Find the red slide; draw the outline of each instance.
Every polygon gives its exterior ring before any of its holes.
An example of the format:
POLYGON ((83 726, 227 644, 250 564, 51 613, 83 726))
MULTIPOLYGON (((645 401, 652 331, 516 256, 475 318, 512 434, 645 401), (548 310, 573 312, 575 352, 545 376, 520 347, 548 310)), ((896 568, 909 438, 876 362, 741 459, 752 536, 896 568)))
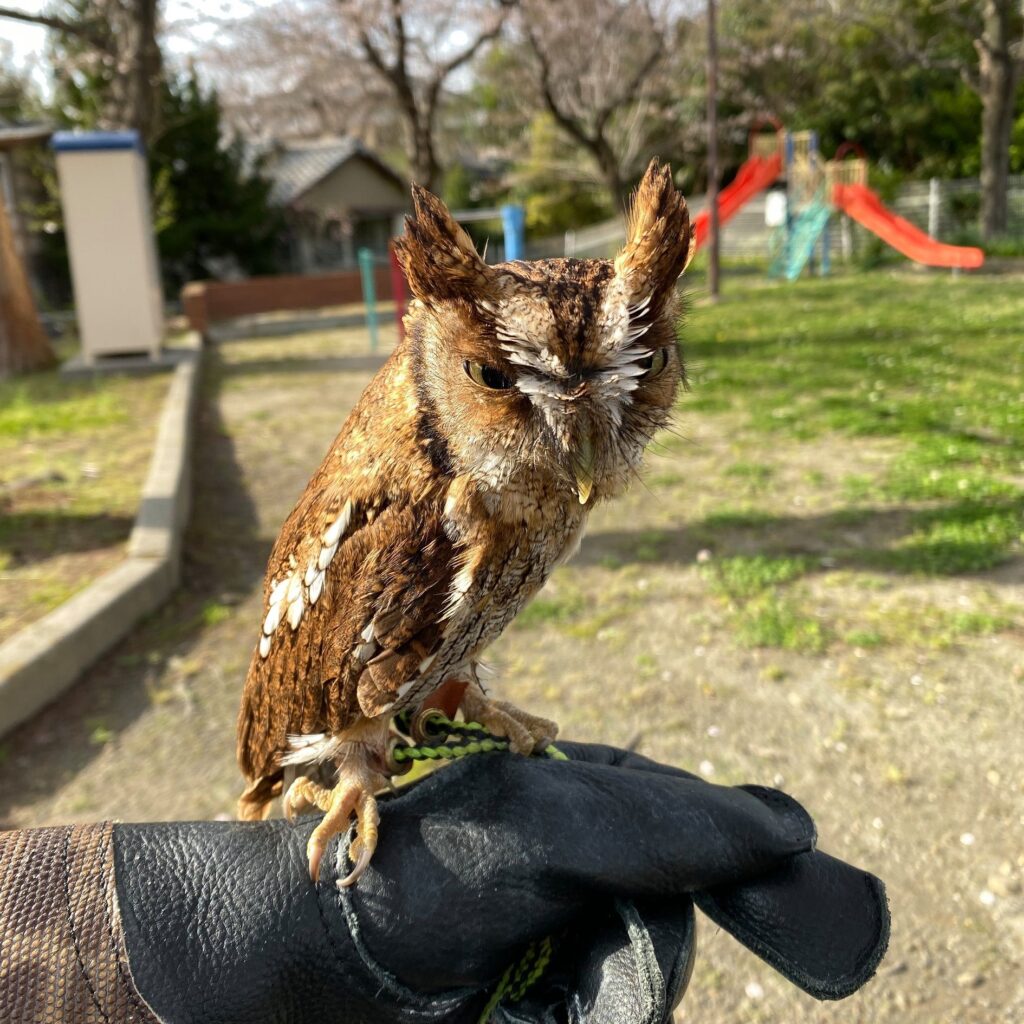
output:
MULTIPOLYGON (((722 226, 744 205, 754 196, 768 187, 778 178, 782 170, 782 156, 777 153, 770 157, 751 156, 741 166, 732 182, 720 192, 718 199, 719 221, 722 226)), ((704 210, 694 220, 694 233, 698 250, 704 243, 708 237, 710 219, 709 210, 704 210)))
POLYGON ((833 204, 909 259, 928 266, 971 269, 983 266, 984 254, 980 248, 955 246, 937 242, 914 225, 886 208, 876 193, 865 185, 835 184, 833 192, 833 204))

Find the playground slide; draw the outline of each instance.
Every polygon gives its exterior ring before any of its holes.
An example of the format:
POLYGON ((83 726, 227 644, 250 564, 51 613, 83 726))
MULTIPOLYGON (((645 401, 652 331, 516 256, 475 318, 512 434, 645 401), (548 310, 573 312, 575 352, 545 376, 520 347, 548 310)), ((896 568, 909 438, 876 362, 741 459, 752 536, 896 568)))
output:
POLYGON ((818 196, 803 210, 797 216, 794 220, 784 246, 770 269, 771 276, 783 276, 790 281, 797 280, 813 253, 818 241, 828 222, 832 212, 829 206, 818 196))
POLYGON ((886 208, 876 193, 865 185, 835 184, 833 192, 833 204, 909 259, 930 266, 971 269, 980 267, 985 260, 981 249, 939 243, 915 226, 886 208))
MULTIPOLYGON (((772 184, 782 172, 782 154, 775 154, 770 157, 751 156, 741 166, 732 182, 718 194, 719 224, 724 225, 744 205, 757 194, 772 184)), ((709 232, 710 215, 708 210, 704 210, 696 218, 693 225, 697 249, 705 243, 709 232)))

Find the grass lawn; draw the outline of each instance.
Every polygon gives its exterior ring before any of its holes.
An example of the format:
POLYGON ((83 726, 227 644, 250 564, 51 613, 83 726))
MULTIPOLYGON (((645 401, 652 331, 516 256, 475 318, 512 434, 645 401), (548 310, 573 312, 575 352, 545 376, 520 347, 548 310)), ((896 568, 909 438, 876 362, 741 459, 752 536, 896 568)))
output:
POLYGON ((48 612, 118 561, 132 526, 147 468, 157 420, 168 383, 168 376, 103 376, 69 379, 54 371, 0 382, 0 642, 48 612))
MULTIPOLYGON (((736 633, 745 643, 817 650, 835 642, 862 646, 909 641, 938 644, 1010 628, 1021 609, 985 599, 952 609, 869 597, 841 610, 810 608, 805 580, 822 575, 839 586, 888 591, 893 575, 914 578, 982 577, 1020 554, 1024 540, 1024 306, 1021 281, 902 274, 805 281, 792 288, 728 285, 725 302, 695 311, 682 343, 692 368, 693 392, 681 402, 682 424, 696 415, 733 424, 731 462, 716 467, 716 486, 729 494, 699 525, 710 557, 703 572, 710 591, 733 608, 736 633), (777 462, 773 448, 796 456, 777 462)), ((691 481, 666 484, 682 501, 691 481)))
MULTIPOLYGON (((705 920, 686 1015, 718 1024, 988 1023, 1024 1019, 1020 967, 1024 959, 1024 575, 1024 324, 1022 279, 876 272, 782 285, 726 274, 724 300, 715 307, 696 300, 681 333, 693 387, 681 397, 674 427, 653 445, 642 486, 594 511, 583 546, 489 652, 497 694, 558 723, 567 737, 626 745, 722 782, 776 784, 803 802, 816 817, 823 849, 878 873, 887 883, 894 919, 891 950, 879 978, 849 1002, 823 1005, 800 993, 705 920)), ((50 709, 0 744, 0 823, 23 825, 102 819, 230 817, 241 785, 233 753, 238 699, 263 614, 260 585, 273 538, 379 360, 368 356, 365 332, 350 329, 208 347, 194 467, 195 495, 180 592, 50 709)))

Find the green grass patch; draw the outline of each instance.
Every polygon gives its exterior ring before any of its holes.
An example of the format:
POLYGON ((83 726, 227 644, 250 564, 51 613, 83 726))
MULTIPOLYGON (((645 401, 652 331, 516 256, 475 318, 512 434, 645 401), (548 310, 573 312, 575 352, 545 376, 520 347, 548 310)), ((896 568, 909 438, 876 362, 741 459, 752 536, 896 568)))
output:
POLYGON ((724 475, 746 481, 755 486, 762 486, 768 483, 774 475, 774 467, 763 463, 739 461, 728 467, 724 475))
POLYGON ((569 622, 581 615, 587 606, 583 595, 577 592, 568 592, 564 594, 536 597, 520 611, 514 622, 517 627, 527 629, 549 624, 561 624, 569 622))
POLYGON ((739 641, 745 646, 775 648, 806 653, 821 653, 828 645, 828 634, 820 621, 803 613, 792 597, 770 591, 761 594, 744 605, 735 616, 734 624, 739 641))
POLYGON ((759 529, 770 525, 777 521, 777 516, 767 511, 725 508, 709 513, 701 522, 701 527, 711 531, 742 530, 759 529))
MULTIPOLYGON (((714 416, 720 402, 741 425, 736 443, 742 457, 721 475, 766 490, 772 470, 741 447, 751 439, 784 438, 787 443, 845 437, 855 453, 860 439, 897 440, 842 477, 836 497, 866 519, 868 551, 834 551, 850 564, 892 572, 940 576, 985 571, 1020 553, 1024 518, 1024 326, 1016 282, 974 277, 951 280, 943 274, 919 278, 873 272, 766 287, 737 279, 718 305, 701 308, 683 327, 684 351, 694 365, 692 393, 680 399, 683 421, 690 410, 714 416), (855 508, 867 504, 908 509, 909 532, 897 538, 870 536, 871 513, 855 508)), ((717 544, 716 532, 758 530, 762 536, 781 519, 759 510, 748 512, 720 508, 699 524, 717 544)), ((813 491, 826 486, 826 476, 813 468, 803 475, 813 491)), ((829 527, 840 527, 837 510, 829 512, 829 527)))
POLYGON ((202 624, 206 626, 215 626, 231 618, 233 611, 232 607, 216 601, 209 601, 202 607, 201 616, 202 624))
POLYGON ((122 385, 118 378, 102 378, 71 381, 53 372, 0 382, 0 437, 22 439, 58 433, 63 435, 88 432, 124 422, 128 419, 130 408, 123 398, 122 385))
POLYGON ((878 629, 856 629, 851 631, 843 638, 848 645, 855 647, 869 649, 883 646, 886 642, 885 636, 878 629))
POLYGON ((811 571, 814 562, 805 556, 772 556, 759 554, 751 556, 736 556, 715 560, 703 567, 705 576, 715 591, 735 602, 752 598, 767 590, 789 583, 811 571))
POLYGON ((1014 610, 998 607, 975 609, 948 609, 933 605, 905 603, 874 610, 868 613, 874 625, 848 633, 843 639, 852 646, 864 647, 888 645, 899 645, 937 650, 947 650, 966 640, 998 634, 1012 628, 1015 620, 1014 610), (866 644, 862 640, 869 636, 875 638, 875 644, 866 644))
POLYGON ((665 531, 655 530, 642 530, 636 534, 632 552, 634 560, 644 563, 656 562, 662 560, 664 549, 669 539, 665 531))
POLYGON ((982 572, 1003 563, 1024 547, 1024 497, 1012 501, 993 503, 970 501, 919 513, 915 516, 916 527, 911 534, 887 550, 862 552, 858 558, 864 565, 890 571, 940 576, 982 572))

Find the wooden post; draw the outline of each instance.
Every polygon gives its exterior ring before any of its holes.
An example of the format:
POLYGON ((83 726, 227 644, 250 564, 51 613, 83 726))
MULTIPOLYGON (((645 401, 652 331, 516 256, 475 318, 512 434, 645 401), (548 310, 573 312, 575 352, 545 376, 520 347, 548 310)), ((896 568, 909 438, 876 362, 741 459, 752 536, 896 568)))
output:
POLYGON ((393 244, 389 248, 389 259, 393 300, 395 305, 395 315, 397 328, 398 342, 401 343, 404 339, 404 317, 406 310, 405 280, 402 268, 393 244))
POLYGON ((0 189, 0 378, 19 373, 49 368, 56 364, 56 357, 48 338, 40 322, 24 268, 17 251, 2 189, 0 189))
POLYGON ((707 198, 709 206, 709 265, 708 272, 709 294, 712 301, 717 301, 719 295, 720 227, 718 203, 718 183, 719 177, 717 123, 717 75, 718 65, 715 0, 707 0, 707 97, 708 143, 707 166, 708 179, 707 198))

